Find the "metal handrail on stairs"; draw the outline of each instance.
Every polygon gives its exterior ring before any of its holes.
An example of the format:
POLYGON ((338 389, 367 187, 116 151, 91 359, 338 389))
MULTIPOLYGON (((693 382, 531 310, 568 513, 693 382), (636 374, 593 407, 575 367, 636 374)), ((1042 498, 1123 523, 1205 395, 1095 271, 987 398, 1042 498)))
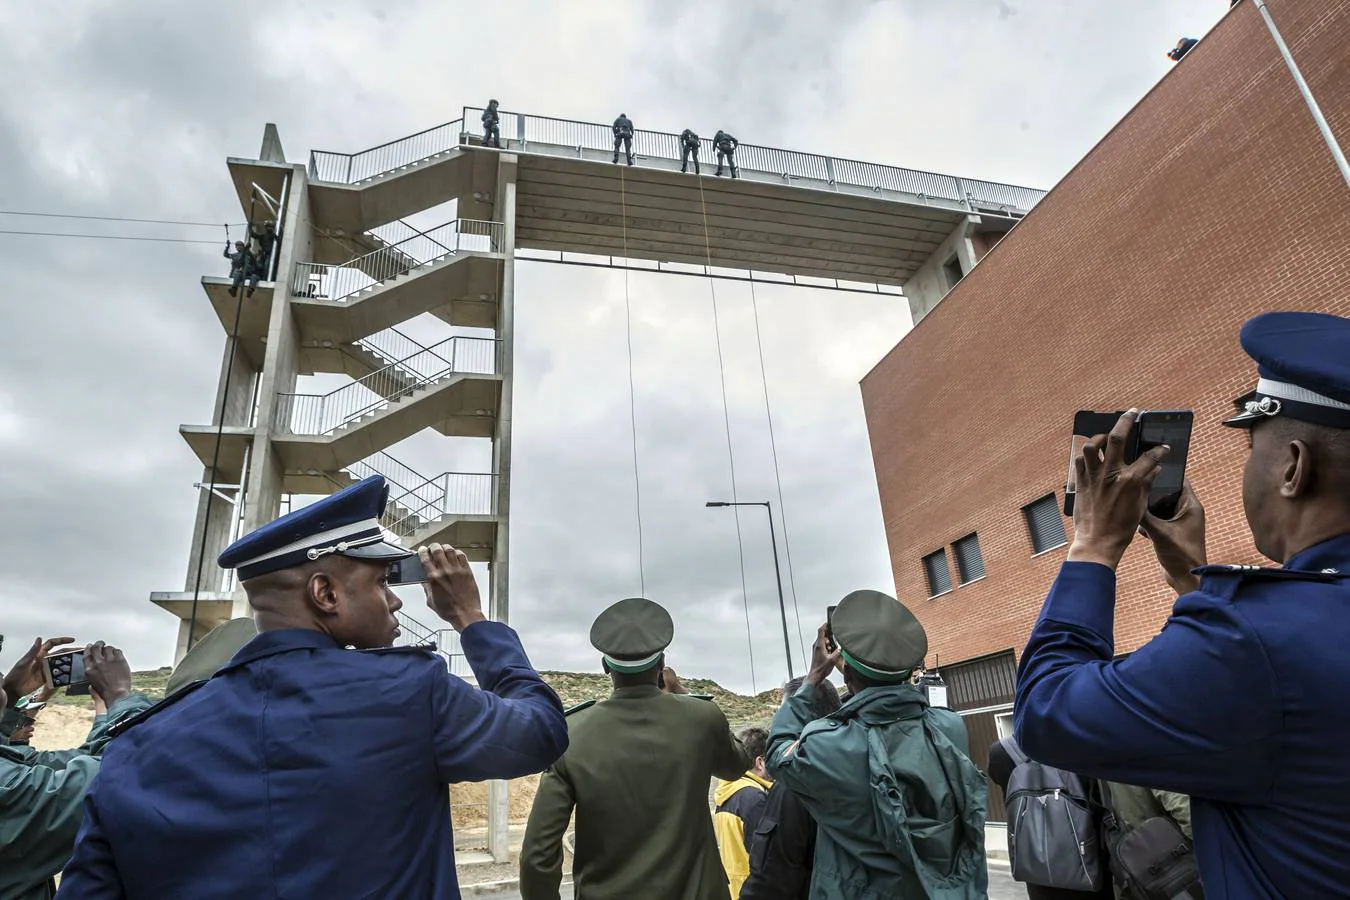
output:
POLYGON ((459 137, 463 129, 463 121, 457 120, 353 154, 345 154, 312 150, 309 167, 309 176, 311 180, 352 184, 411 165, 425 159, 438 155, 459 144, 459 137))
POLYGON ((423 368, 416 368, 407 365, 402 361, 410 360, 436 367, 449 366, 451 362, 396 328, 392 327, 360 339, 354 342, 374 355, 386 361, 387 365, 396 365, 406 368, 409 377, 423 377, 430 373, 423 368))
POLYGON ((417 269, 440 261, 461 252, 501 253, 504 242, 504 227, 502 223, 469 219, 457 219, 424 232, 418 232, 395 243, 390 243, 338 265, 299 261, 295 266, 291 288, 293 296, 339 302, 374 289, 396 278, 414 273, 417 269))
POLYGON ((497 340, 493 338, 456 337, 452 337, 325 394, 279 393, 274 426, 278 431, 299 435, 329 434, 346 425, 409 397, 418 391, 453 374, 494 374, 496 370, 497 340), (444 366, 430 366, 430 371, 424 370, 432 357, 444 361, 448 355, 449 363, 444 366), (425 372, 417 377, 409 377, 409 370, 425 372))

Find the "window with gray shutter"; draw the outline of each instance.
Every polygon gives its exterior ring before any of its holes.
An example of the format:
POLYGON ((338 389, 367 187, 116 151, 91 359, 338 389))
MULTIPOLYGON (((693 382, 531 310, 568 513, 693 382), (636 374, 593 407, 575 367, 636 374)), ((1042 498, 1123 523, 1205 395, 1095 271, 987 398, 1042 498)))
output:
POLYGON ((953 543, 953 549, 956 559, 957 570, 960 583, 964 584, 983 578, 986 574, 978 539, 977 534, 973 533, 953 543))
POLYGON ((1037 554, 1066 544, 1067 538, 1056 495, 1052 493, 1033 502, 1023 508, 1033 547, 1033 552, 1037 554))
POLYGON ((922 558, 927 578, 930 598, 949 592, 952 588, 945 549, 940 549, 922 558))

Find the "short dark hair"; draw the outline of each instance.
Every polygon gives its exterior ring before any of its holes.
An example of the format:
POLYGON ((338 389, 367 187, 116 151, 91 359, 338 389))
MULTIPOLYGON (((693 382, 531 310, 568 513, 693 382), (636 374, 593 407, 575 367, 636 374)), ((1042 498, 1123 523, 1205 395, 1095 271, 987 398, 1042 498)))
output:
POLYGON ((768 741, 768 731, 760 727, 747 727, 739 732, 738 736, 747 751, 752 759, 763 757, 766 753, 768 741))
MULTIPOLYGON (((831 682, 825 680, 818 685, 812 704, 812 711, 816 718, 822 718, 831 714, 840 708, 841 703, 837 690, 831 682)), ((785 699, 795 694, 800 688, 804 682, 804 678, 796 677, 786 683, 783 690, 785 699)))

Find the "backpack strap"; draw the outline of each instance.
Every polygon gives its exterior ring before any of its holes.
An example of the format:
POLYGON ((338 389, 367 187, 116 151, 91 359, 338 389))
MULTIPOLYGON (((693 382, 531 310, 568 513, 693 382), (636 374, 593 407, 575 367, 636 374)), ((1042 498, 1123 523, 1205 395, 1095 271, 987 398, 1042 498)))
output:
POLYGON ((1013 738, 1009 737, 1000 739, 1000 744, 1009 755, 1015 766, 1020 766, 1033 762, 1021 749, 1013 738))

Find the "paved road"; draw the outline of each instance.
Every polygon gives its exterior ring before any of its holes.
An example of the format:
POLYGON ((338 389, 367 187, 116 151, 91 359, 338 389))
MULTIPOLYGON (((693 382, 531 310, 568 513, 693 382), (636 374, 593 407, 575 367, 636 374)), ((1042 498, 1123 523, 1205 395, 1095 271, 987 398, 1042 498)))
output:
MULTIPOLYGON (((1008 873, 1008 867, 995 863, 990 865, 990 880, 988 896, 989 900, 1026 900, 1027 896, 1025 887, 1012 881, 1008 873)), ((520 900, 520 894, 516 892, 509 892, 493 895, 492 900, 520 900)), ((561 900, 573 900, 574 895, 570 886, 565 886, 561 895, 561 900)))

